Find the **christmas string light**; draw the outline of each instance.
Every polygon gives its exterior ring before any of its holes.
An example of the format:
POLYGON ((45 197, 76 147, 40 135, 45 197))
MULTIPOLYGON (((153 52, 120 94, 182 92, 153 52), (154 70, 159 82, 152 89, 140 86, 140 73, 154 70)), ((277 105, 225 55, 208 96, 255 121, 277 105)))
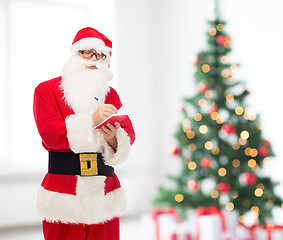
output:
POLYGON ((238 143, 234 143, 232 146, 232 147, 234 150, 238 150, 240 147, 240 143, 236 142, 238 143))
POLYGON ((244 216, 242 215, 240 216, 239 217, 239 222, 242 223, 244 222, 244 216))
POLYGON ((208 32, 210 32, 208 33, 212 36, 215 36, 217 32, 217 30, 215 28, 211 27, 208 32))
POLYGON ((215 121, 219 124, 221 124, 225 121, 219 118, 215 121))
POLYGON ((211 141, 207 141, 205 144, 205 148, 208 150, 211 150, 213 147, 213 143, 211 141))
POLYGON ((204 73, 208 73, 210 70, 210 66, 208 64, 204 64, 203 66, 202 64, 202 70, 204 73))
POLYGON ((263 189, 259 188, 257 188, 254 192, 255 196, 257 197, 261 197, 263 194, 263 189))
POLYGON ((250 156, 250 154, 251 148, 249 147, 248 146, 245 150, 245 155, 250 156))
POLYGON ((204 99, 200 99, 198 103, 200 107, 201 106, 204 106, 206 104, 206 100, 204 99))
POLYGON ((181 194, 176 194, 175 199, 177 202, 182 202, 184 200, 184 196, 181 194))
POLYGON ((250 154, 251 157, 256 157, 258 154, 258 150, 254 148, 255 149, 251 149, 250 154))
POLYGON ((233 167, 238 168, 240 165, 240 161, 238 159, 234 159, 232 162, 233 167))
POLYGON ((187 127, 183 127, 183 131, 186 133, 190 131, 191 129, 191 127, 189 126, 187 127))
POLYGON ((220 148, 218 147, 214 147, 214 149, 213 147, 211 151, 213 155, 218 155, 220 152, 220 148))
POLYGON ((195 136, 195 132, 193 131, 189 131, 187 132, 187 136, 189 139, 193 139, 195 136))
POLYGON ((252 208, 251 206, 251 211, 254 212, 259 212, 259 210, 258 206, 253 206, 252 208))
POLYGON ((186 118, 187 119, 183 119, 182 123, 183 127, 189 127, 190 125, 190 120, 186 118))
POLYGON ((230 68, 231 71, 235 72, 237 70, 238 66, 236 65, 231 65, 230 68))
POLYGON ((227 94, 226 96, 226 100, 227 102, 231 102, 234 101, 234 96, 231 94, 227 94))
POLYGON ((255 160, 253 159, 251 159, 248 161, 248 165, 250 168, 254 168, 256 165, 257 164, 255 160))
POLYGON ((235 108, 235 113, 238 115, 242 115, 244 111, 242 107, 240 106, 239 106, 235 108))
POLYGON ((263 159, 263 163, 266 164, 269 160, 269 158, 267 157, 263 159))
POLYGON ((207 133, 208 129, 209 128, 205 125, 201 125, 199 128, 200 133, 204 134, 207 133))
MULTIPOLYGON (((213 190, 211 193, 211 197, 214 198, 218 198, 219 196, 219 192, 217 190, 213 190)), ((283 204, 283 203, 282 202, 282 204, 283 204)))
POLYGON ((227 170, 224 168, 220 168, 218 171, 218 175, 222 177, 226 175, 227 174, 227 170))
POLYGON ((224 46, 225 48, 229 48, 230 46, 230 37, 229 36, 225 36, 224 46))
POLYGON ((223 32, 224 26, 223 24, 218 24, 216 28, 217 28, 217 30, 221 32, 222 30, 223 32))
POLYGON ((241 132, 241 135, 240 133, 241 138, 245 140, 249 138, 249 135, 248 131, 245 130, 241 132))
POLYGON ((223 78, 227 78, 231 76, 231 73, 229 69, 224 69, 221 71, 221 75, 223 78))
POLYGON ((199 113, 196 113, 194 116, 195 121, 201 121, 202 117, 203 116, 199 113))
POLYGON ((188 169, 191 170, 195 170, 197 166, 195 162, 192 161, 188 163, 188 169))
POLYGON ((196 149, 196 144, 192 143, 190 145, 189 143, 188 149, 191 151, 195 151, 196 149))
POLYGON ((226 204, 226 208, 228 211, 232 211, 234 208, 234 204, 230 202, 226 204))
POLYGON ((235 191, 232 195, 231 197, 234 199, 236 199, 238 196, 239 195, 237 191, 235 191))
POLYGON ((228 63, 227 56, 222 56, 220 61, 224 64, 227 64, 228 63))
POLYGON ((210 115, 213 120, 217 120, 219 117, 219 116, 218 112, 212 112, 211 115, 210 115))
POLYGON ((206 90, 205 93, 206 98, 211 98, 213 95, 212 91, 210 90, 206 90))
POLYGON ((239 138, 239 144, 241 145, 245 145, 247 142, 247 140, 242 138, 239 138))
POLYGON ((260 183, 258 184, 257 184, 256 188, 259 188, 264 189, 264 184, 260 183))

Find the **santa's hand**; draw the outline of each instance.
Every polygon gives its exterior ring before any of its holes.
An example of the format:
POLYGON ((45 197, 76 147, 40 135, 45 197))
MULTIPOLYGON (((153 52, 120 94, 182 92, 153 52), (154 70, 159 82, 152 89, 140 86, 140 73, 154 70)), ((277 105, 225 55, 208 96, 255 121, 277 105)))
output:
POLYGON ((116 150, 117 148, 117 140, 116 135, 117 131, 120 127, 120 124, 117 122, 115 122, 115 126, 109 123, 108 122, 107 127, 103 127, 99 130, 103 136, 104 138, 113 149, 116 150))
POLYGON ((116 107, 111 104, 103 104, 99 106, 97 110, 93 113, 92 118, 93 123, 95 126, 102 122, 103 121, 111 115, 117 113, 117 111, 116 107))

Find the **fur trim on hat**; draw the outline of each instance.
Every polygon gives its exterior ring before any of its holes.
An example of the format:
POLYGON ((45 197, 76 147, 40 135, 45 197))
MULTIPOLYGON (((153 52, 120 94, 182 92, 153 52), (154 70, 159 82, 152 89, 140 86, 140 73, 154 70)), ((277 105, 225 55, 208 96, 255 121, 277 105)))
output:
POLYGON ((71 49, 72 53, 77 52, 80 50, 84 50, 95 49, 98 53, 102 53, 106 55, 108 57, 110 57, 111 48, 107 47, 101 39, 97 38, 90 37, 88 38, 84 38, 78 41, 73 44, 71 49))

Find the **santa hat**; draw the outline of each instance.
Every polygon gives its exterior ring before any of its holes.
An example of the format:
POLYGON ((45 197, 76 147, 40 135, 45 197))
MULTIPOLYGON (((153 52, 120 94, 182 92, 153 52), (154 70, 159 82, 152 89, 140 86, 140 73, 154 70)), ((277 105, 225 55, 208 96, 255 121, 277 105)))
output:
POLYGON ((110 54, 112 46, 112 42, 104 35, 95 29, 94 29, 90 27, 86 27, 78 31, 73 41, 71 51, 73 52, 77 52, 80 50, 84 50, 95 49, 95 50, 104 54, 108 56, 110 56, 110 54))

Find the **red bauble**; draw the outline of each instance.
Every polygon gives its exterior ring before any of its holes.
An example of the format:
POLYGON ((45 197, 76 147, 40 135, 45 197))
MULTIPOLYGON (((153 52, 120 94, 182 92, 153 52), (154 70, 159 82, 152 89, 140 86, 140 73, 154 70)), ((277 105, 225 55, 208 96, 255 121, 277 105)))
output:
POLYGON ((217 188, 220 193, 227 193, 231 191, 231 188, 229 183, 225 182, 221 182, 217 184, 217 188))
POLYGON ((202 159, 200 163, 203 168, 207 168, 207 169, 211 167, 212 162, 213 161, 209 158, 206 157, 202 159))
POLYGON ((263 145, 258 148, 258 152, 260 156, 264 157, 268 156, 270 152, 269 147, 270 146, 263 145))
POLYGON ((193 180, 189 180, 187 184, 187 185, 190 191, 191 190, 193 192, 198 192, 199 190, 199 183, 197 183, 197 182, 193 180))
POLYGON ((250 186, 254 185, 257 181, 257 177, 254 173, 250 172, 245 172, 247 173, 243 173, 240 178, 244 185, 249 186, 250 186))
POLYGON ((177 108, 178 108, 179 112, 184 112, 184 105, 183 104, 179 104, 177 108))
POLYGON ((195 64, 198 64, 202 61, 201 60, 198 56, 195 60, 195 64))
POLYGON ((264 140, 263 145, 268 146, 270 146, 270 142, 268 140, 264 140))
POLYGON ((220 110, 215 106, 214 106, 210 108, 209 112, 210 116, 213 112, 217 112, 220 110))
POLYGON ((224 35, 220 35, 216 38, 216 42, 220 45, 224 45, 226 38, 224 35))
POLYGON ((204 93, 206 91, 210 89, 209 85, 206 84, 201 82, 201 83, 198 84, 198 89, 200 93, 204 93))
POLYGON ((235 134, 237 131, 236 127, 232 125, 228 124, 224 124, 221 129, 222 132, 226 134, 235 134))
POLYGON ((170 155, 175 156, 179 155, 180 153, 180 148, 178 147, 172 146, 170 147, 169 147, 168 151, 170 155))

